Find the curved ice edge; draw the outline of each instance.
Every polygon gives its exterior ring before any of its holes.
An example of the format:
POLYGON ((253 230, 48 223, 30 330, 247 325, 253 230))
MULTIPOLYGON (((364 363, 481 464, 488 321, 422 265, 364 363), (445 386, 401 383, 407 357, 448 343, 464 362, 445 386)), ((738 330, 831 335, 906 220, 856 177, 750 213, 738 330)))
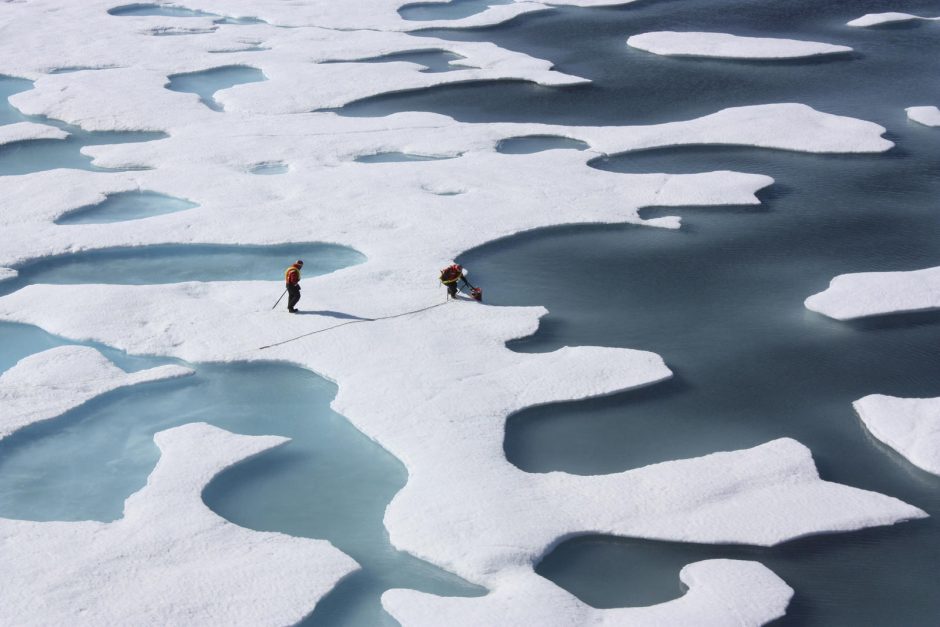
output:
POLYGON ((882 13, 871 13, 847 22, 847 26, 854 27, 869 27, 897 23, 901 23, 913 21, 939 21, 940 17, 923 17, 907 13, 899 12, 886 12, 882 13))
POLYGON ((23 624, 35 620, 35 598, 43 599, 42 622, 68 624, 125 624, 132 621, 171 624, 293 624, 304 618, 336 583, 359 567, 356 562, 325 541, 243 529, 214 514, 203 502, 200 495, 208 482, 223 470, 289 441, 279 436, 242 436, 202 423, 192 423, 157 433, 153 438, 162 454, 145 487, 126 499, 124 517, 112 523, 82 522, 35 522, 0 519, 0 545, 3 549, 6 582, 0 591, 0 623, 23 624), (171 567, 186 577, 168 577, 165 572, 171 567), (49 568, 49 555, 56 555, 56 568, 49 568))
POLYGON ((0 376, 0 400, 3 410, 0 420, 0 440, 29 425, 53 419, 103 394, 124 387, 150 382, 188 376, 195 373, 192 369, 176 365, 167 365, 131 373, 124 372, 94 348, 73 345, 58 347, 25 357, 0 376))
POLYGON ((803 301, 806 308, 838 320, 845 320, 889 314, 922 312, 940 309, 940 266, 914 271, 872 272, 845 274, 834 277, 826 290, 810 296, 803 301))
POLYGON ((901 398, 878 394, 872 394, 853 402, 853 406, 862 422, 874 438, 882 442, 917 467, 935 475, 940 475, 940 398, 901 398))
POLYGON ((602 609, 593 608, 563 589, 533 573, 518 572, 504 578, 503 585, 485 596, 473 598, 443 597, 413 590, 391 589, 382 594, 382 607, 403 625, 418 626, 454 625, 465 626, 510 624, 566 627, 579 624, 649 626, 692 624, 757 626, 783 616, 794 591, 772 571, 758 562, 726 559, 711 559, 688 564, 680 570, 679 579, 688 588, 683 595, 673 600, 651 606, 602 609))
POLYGON ((19 122, 11 124, 0 125, 0 147, 21 142, 40 140, 65 140, 70 134, 66 131, 54 126, 29 122, 19 122))
POLYGON ((658 31, 634 35, 627 39, 627 45, 654 54, 666 56, 701 57, 727 59, 752 60, 783 60, 847 54, 853 51, 851 47, 818 42, 780 38, 746 37, 714 32, 692 32, 658 31))

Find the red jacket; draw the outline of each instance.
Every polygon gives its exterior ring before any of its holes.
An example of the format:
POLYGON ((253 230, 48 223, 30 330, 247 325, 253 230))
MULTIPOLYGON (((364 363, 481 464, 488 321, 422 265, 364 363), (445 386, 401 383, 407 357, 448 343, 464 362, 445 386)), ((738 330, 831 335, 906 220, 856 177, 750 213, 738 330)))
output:
POLYGON ((286 284, 291 285, 295 285, 299 283, 301 276, 300 268, 295 264, 288 268, 285 272, 285 278, 286 284))

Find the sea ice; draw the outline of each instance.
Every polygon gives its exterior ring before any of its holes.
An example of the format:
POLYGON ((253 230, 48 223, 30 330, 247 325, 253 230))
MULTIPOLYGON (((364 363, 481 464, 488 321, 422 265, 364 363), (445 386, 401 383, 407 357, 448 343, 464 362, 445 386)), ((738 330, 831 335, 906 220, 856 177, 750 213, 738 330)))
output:
POLYGON ((940 476, 940 398, 900 398, 876 394, 867 396, 854 402, 853 406, 865 425, 874 437, 891 447, 913 464, 926 471, 940 476))
POLYGON ((148 382, 190 375, 193 370, 181 366, 167 365, 132 373, 126 373, 115 366, 96 349, 80 346, 63 346, 26 357, 0 376, 0 404, 4 408, 0 420, 0 440, 26 426, 57 417, 95 397, 118 388, 148 382))
POLYGON ((715 58, 765 60, 801 58, 845 53, 853 51, 850 47, 817 42, 777 38, 745 37, 722 33, 661 31, 640 34, 632 36, 626 41, 629 46, 659 55, 674 56, 711 57, 715 58))
POLYGON ((65 131, 53 126, 28 122, 19 122, 14 124, 0 125, 0 146, 17 142, 32 140, 49 139, 65 139, 69 134, 65 131))
POLYGON ((0 623, 21 625, 186 624, 279 625, 296 623, 312 611, 319 598, 358 566, 328 542, 248 530, 227 522, 207 508, 200 497, 204 488, 221 470, 285 443, 287 439, 273 436, 251 437, 233 434, 203 423, 193 423, 155 434, 161 457, 144 488, 126 499, 123 518, 114 522, 40 522, 0 519, 0 559, 3 565, 4 585, 0 587, 0 623))
POLYGON ((917 106, 905 108, 909 119, 924 125, 934 127, 940 126, 940 109, 935 106, 917 106))
POLYGON ((902 272, 870 272, 839 275, 832 279, 828 288, 807 298, 804 303, 807 308, 833 318, 840 320, 887 314, 940 309, 940 266, 921 270, 902 272))
POLYGON ((900 12, 886 12, 878 13, 866 14, 847 23, 848 26, 855 27, 868 27, 900 23, 920 20, 927 21, 935 21, 940 20, 940 17, 923 17, 911 14, 900 12))

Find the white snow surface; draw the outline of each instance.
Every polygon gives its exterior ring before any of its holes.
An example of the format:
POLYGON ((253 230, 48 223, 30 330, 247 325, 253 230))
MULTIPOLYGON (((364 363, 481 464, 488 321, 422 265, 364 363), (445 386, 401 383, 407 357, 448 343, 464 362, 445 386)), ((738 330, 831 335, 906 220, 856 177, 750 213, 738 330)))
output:
POLYGON ((940 126, 940 109, 936 106, 915 106, 906 108, 907 115, 910 120, 917 122, 926 126, 936 127, 940 126))
POLYGON ((21 122, 5 125, 0 125, 0 146, 8 144, 30 140, 47 139, 65 139, 69 134, 65 131, 53 126, 40 124, 29 122, 21 122))
POLYGON ((382 597, 383 606, 403 625, 434 627, 440 625, 459 627, 476 627, 480 625, 538 625, 542 627, 567 627, 571 625, 658 627, 665 625, 695 625, 705 627, 735 625, 744 627, 762 625, 783 615, 794 591, 764 566, 756 562, 722 559, 691 563, 681 570, 679 578, 689 591, 674 601, 646 607, 598 610, 572 597, 549 581, 531 573, 517 585, 504 586, 482 598, 443 598, 412 590, 389 590, 382 597))
POLYGON ((870 316, 940 309, 940 266, 914 271, 868 272, 839 275, 832 279, 828 288, 807 298, 804 303, 807 308, 838 320, 846 320, 870 316))
MULTIPOLYGON (((385 522, 394 545, 490 588, 489 596, 467 601, 484 617, 497 605, 526 625, 554 612, 588 612, 592 620, 617 622, 620 610, 577 610, 578 600, 535 577, 531 566, 562 539, 590 532, 669 540, 770 545, 801 536, 899 522, 925 514, 893 498, 820 480, 808 449, 792 440, 601 476, 525 473, 508 462, 502 449, 506 416, 529 406, 602 395, 659 382, 672 375, 660 357, 644 351, 584 346, 534 354, 511 352, 505 342, 535 333, 544 308, 492 307, 458 301, 444 305, 436 271, 465 250, 528 230, 565 224, 631 223, 678 228, 678 217, 640 218, 642 207, 757 204, 756 192, 774 182, 768 176, 723 171, 676 175, 611 173, 587 167, 589 160, 607 154, 681 145, 740 145, 808 152, 881 152, 891 148, 882 126, 789 103, 730 108, 693 120, 643 126, 585 127, 538 124, 466 124, 430 112, 354 118, 319 110, 373 95, 466 80, 524 80, 550 86, 585 82, 551 70, 551 63, 490 45, 410 36, 405 31, 435 24, 403 20, 396 12, 405 0, 319 1, 297 5, 269 0, 191 0, 186 7, 235 17, 260 16, 265 24, 223 25, 206 18, 108 16, 116 2, 36 0, 29 3, 0 3, 0 41, 23 43, 3 46, 0 73, 35 79, 35 88, 10 98, 25 113, 50 116, 92 130, 160 130, 169 136, 158 141, 86 147, 96 165, 117 171, 53 170, 6 178, 0 201, 0 266, 11 269, 37 258, 103 248, 175 243, 254 244, 323 241, 354 247, 368 256, 365 263, 304 281, 303 316, 269 311, 282 288, 277 267, 270 281, 194 282, 159 285, 31 285, 0 299, 0 319, 32 323, 65 337, 98 341, 138 354, 159 354, 195 361, 282 360, 310 369, 339 384, 333 407, 408 466, 409 482, 387 508, 385 522), (56 217, 119 192, 146 189, 195 202, 195 210, 107 224, 55 225, 56 217), (193 94, 165 90, 169 75, 240 64, 261 69, 267 80, 215 92, 224 112, 211 111, 193 94), (464 71, 426 74, 417 63, 354 63, 377 55, 427 49, 459 53, 464 71), (590 151, 554 150, 521 156, 496 153, 499 140, 526 135, 555 135, 585 141, 590 151), (453 157, 423 162, 359 163, 354 158, 384 151, 453 157), (331 312, 375 319, 415 311, 412 315, 350 325, 311 335, 341 322, 331 312), (264 161, 288 164, 287 174, 257 177, 249 170, 264 161), (169 37, 153 35, 170 29, 206 32, 169 37), (64 67, 108 68, 49 74, 64 67), (552 605, 521 602, 531 594, 552 605), (454 402, 472 389, 473 403, 454 402)), ((17 568, 0 593, 0 611, 42 622, 75 622, 67 607, 102 607, 88 622, 134 623, 150 607, 156 622, 293 622, 308 611, 353 563, 327 544, 241 530, 211 514, 197 497, 202 485, 222 468, 281 441, 233 436, 202 424, 157 434, 164 455, 147 488, 129 499, 125 518, 112 524, 2 521, 2 559, 17 568), (28 600, 47 595, 50 610, 25 614, 28 600), (183 510, 185 525, 165 525, 164 511, 183 510), (219 609, 213 603, 237 597, 253 601, 219 609), (47 554, 56 554, 57 569, 47 569, 47 554), (213 573, 193 583, 189 573, 213 573), (142 572, 149 585, 133 587, 142 572)), ((763 566, 706 562, 692 565, 682 574, 692 590, 680 600, 629 617, 723 616, 729 606, 756 623, 781 613, 790 592, 763 566)), ((385 596, 386 607, 418 625, 451 601, 396 591, 385 596)), ((514 2, 447 25, 491 24, 546 5, 514 2)), ((584 0, 578 6, 614 4, 584 0)))
POLYGON ((0 623, 12 625, 126 625, 130 624, 279 625, 295 623, 311 612, 316 601, 358 565, 327 542, 243 529, 214 514, 202 501, 201 494, 208 482, 222 470, 286 442, 286 438, 240 436, 203 423, 193 423, 155 434, 161 456, 145 487, 126 499, 123 518, 114 522, 40 522, 0 519, 0 561, 3 565, 4 586, 0 586, 0 623))
POLYGON ((866 14, 847 23, 848 26, 855 27, 870 27, 897 23, 901 23, 920 20, 925 21, 939 21, 940 17, 923 17, 907 13, 899 12, 886 12, 878 13, 866 14))
POLYGON ((0 419, 0 440, 28 425, 54 418, 102 394, 123 387, 148 382, 191 375, 193 370, 181 366, 167 365, 128 374, 114 365, 98 351, 92 348, 79 346, 62 346, 26 357, 0 376, 0 405, 3 409, 0 419))
POLYGON ((672 56, 712 57, 716 58, 765 60, 798 58, 847 53, 853 51, 850 47, 817 42, 778 38, 747 37, 715 32, 690 32, 661 31, 649 32, 631 36, 626 42, 629 46, 659 55, 672 56))
POLYGON ((940 398, 900 398, 876 394, 867 396, 854 402, 853 405, 861 419, 873 436, 893 449, 919 468, 936 475, 940 475, 940 398))

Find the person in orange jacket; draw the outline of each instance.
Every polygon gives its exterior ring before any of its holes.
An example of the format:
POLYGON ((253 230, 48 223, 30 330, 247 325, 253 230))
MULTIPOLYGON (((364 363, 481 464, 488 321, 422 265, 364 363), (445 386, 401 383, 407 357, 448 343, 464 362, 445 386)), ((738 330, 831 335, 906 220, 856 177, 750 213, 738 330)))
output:
POLYGON ((303 260, 298 260, 285 270, 285 276, 286 288, 289 295, 287 305, 289 313, 297 313, 298 311, 295 307, 301 297, 300 290, 301 269, 303 266, 303 260))

